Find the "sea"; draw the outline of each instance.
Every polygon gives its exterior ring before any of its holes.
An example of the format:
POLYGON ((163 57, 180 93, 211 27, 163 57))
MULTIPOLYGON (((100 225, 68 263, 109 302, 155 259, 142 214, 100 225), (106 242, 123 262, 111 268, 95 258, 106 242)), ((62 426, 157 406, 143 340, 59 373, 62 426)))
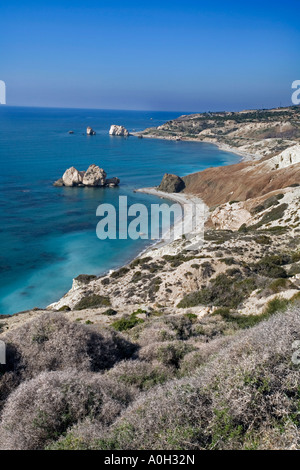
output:
POLYGON ((5 315, 38 307, 43 308, 62 297, 72 287, 72 279, 81 274, 91 274, 100 275, 125 264, 144 250, 153 240, 134 240, 100 240, 95 233, 99 218, 96 214, 97 207, 104 203, 113 204, 118 213, 119 196, 127 196, 128 204, 141 203, 148 207, 160 201, 157 197, 133 192, 138 188, 158 185, 166 172, 183 176, 210 167, 232 164, 239 160, 238 156, 221 150, 212 144, 131 137, 127 138, 109 136, 109 129, 112 124, 122 125, 132 132, 159 125, 187 112, 124 111, 111 110, 36 108, 0 106, 0 314, 5 315), (108 177, 118 176, 121 182, 119 188, 80 188, 54 187, 53 182, 62 176, 66 169, 72 166, 85 171, 91 163, 105 169, 108 177), (91 126, 96 132, 96 136, 86 136, 86 126, 91 126))

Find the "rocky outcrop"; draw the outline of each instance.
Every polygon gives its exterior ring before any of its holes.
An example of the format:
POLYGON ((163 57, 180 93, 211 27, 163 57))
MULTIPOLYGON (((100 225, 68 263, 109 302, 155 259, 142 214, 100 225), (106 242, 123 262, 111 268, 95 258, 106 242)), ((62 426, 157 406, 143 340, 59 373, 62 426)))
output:
POLYGON ((109 135, 116 136, 122 136, 127 137, 129 136, 129 132, 125 127, 117 125, 113 125, 110 127, 109 134, 109 135))
POLYGON ((238 230, 242 225, 247 223, 251 219, 251 215, 249 211, 244 208, 242 201, 238 203, 232 203, 234 204, 227 203, 223 205, 216 208, 212 213, 210 217, 214 227, 219 230, 238 230))
POLYGON ((119 178, 115 177, 106 179, 106 174, 105 170, 94 164, 91 164, 85 173, 85 171, 78 171, 74 166, 66 170, 62 178, 58 179, 53 185, 59 187, 63 186, 72 187, 76 186, 79 187, 114 187, 118 186, 120 182, 119 178))
POLYGON ((82 172, 80 172, 74 167, 70 167, 72 168, 67 169, 64 174, 62 178, 63 184, 65 186, 71 187, 72 186, 77 186, 82 183, 83 177, 82 172))
POLYGON ((91 127, 87 127, 87 135, 96 135, 96 133, 91 127))
POLYGON ((296 145, 288 148, 282 152, 278 155, 273 157, 267 161, 268 165, 270 169, 275 170, 285 168, 300 162, 300 144, 296 145))
POLYGON ((166 173, 163 178, 161 184, 159 185, 158 190, 163 191, 169 193, 177 193, 181 191, 185 188, 185 184, 183 180, 178 176, 173 174, 168 174, 166 173))
POLYGON ((82 181, 85 186, 93 186, 91 187, 100 186, 104 186, 106 182, 106 173, 103 169, 98 166, 94 164, 92 164, 85 173, 82 181))
POLYGON ((64 186, 63 179, 61 178, 59 179, 53 183, 53 186, 60 187, 64 186))
POLYGON ((115 187, 119 185, 120 181, 120 179, 116 177, 114 177, 112 178, 106 179, 106 185, 109 187, 115 187))

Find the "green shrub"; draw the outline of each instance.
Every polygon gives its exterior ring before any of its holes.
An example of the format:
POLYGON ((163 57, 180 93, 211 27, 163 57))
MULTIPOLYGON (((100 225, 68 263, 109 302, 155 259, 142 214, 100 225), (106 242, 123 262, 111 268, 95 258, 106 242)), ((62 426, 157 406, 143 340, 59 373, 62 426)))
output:
POLYGON ((130 270, 128 268, 124 267, 123 267, 118 270, 117 270, 112 273, 111 273, 110 277, 116 279, 122 277, 127 274, 130 270))
POLYGON ((284 197, 284 194, 277 194, 279 195, 272 196, 267 199, 261 204, 255 207, 251 210, 251 214, 253 215, 263 211, 273 206, 274 205, 278 205, 279 203, 278 201, 284 197))
POLYGON ((283 254, 277 255, 267 256, 263 258, 257 263, 253 266, 253 270, 261 275, 268 277, 275 278, 286 278, 287 274, 285 270, 282 266, 289 263, 291 259, 290 255, 283 254))
POLYGON ((197 320, 198 318, 199 317, 195 314, 191 313, 187 313, 183 315, 185 316, 184 317, 188 318, 189 320, 193 322, 197 320))
POLYGON ((75 278, 75 280, 81 283, 87 284, 93 280, 97 279, 97 276, 95 275, 81 274, 75 278))
POLYGON ((285 211, 288 207, 288 203, 285 203, 278 206, 277 206, 269 212, 265 214, 259 222, 251 227, 252 230, 259 228, 264 225, 280 219, 284 216, 285 211))
POLYGON ((171 366, 179 369, 179 364, 181 360, 187 354, 195 350, 195 348, 187 343, 183 341, 176 341, 161 345, 158 349, 157 352, 157 359, 163 364, 167 366, 171 366))
POLYGON ((115 310, 111 308, 108 309, 103 312, 103 315, 112 316, 116 315, 118 312, 115 310))
POLYGON ((256 243, 263 245, 269 245, 273 242, 272 241, 268 236, 262 234, 262 235, 259 236, 255 239, 256 243))
POLYGON ((274 293, 278 293, 285 289, 287 289, 289 285, 289 281, 285 278, 279 278, 275 280, 267 287, 274 293))
POLYGON ((150 262, 152 259, 152 257, 146 257, 144 258, 140 258, 136 259, 130 264, 130 268, 134 268, 142 264, 144 264, 150 262))
POLYGON ((139 324, 144 323, 144 320, 139 318, 134 314, 133 314, 129 316, 124 316, 124 317, 112 323, 111 325, 115 330, 120 331, 126 331, 133 328, 134 327, 139 324))
POLYGON ((97 308, 104 307, 112 305, 111 304, 109 297, 100 295, 93 294, 88 296, 84 297, 74 306, 74 310, 81 310, 91 308, 97 308))
POLYGON ((66 311, 70 311, 71 309, 69 306, 65 305, 61 307, 57 310, 61 312, 66 311))
POLYGON ((290 302, 288 299, 285 299, 277 297, 269 301, 264 311, 264 315, 269 316, 274 314, 278 312, 286 310, 290 302))
POLYGON ((223 307, 236 308, 243 300, 249 296, 252 291, 256 289, 256 282, 254 278, 248 278, 243 280, 239 280, 235 277, 231 277, 224 274, 219 274, 216 278, 212 280, 209 287, 189 294, 182 299, 177 306, 180 308, 184 308, 193 307, 199 305, 211 305, 223 307))

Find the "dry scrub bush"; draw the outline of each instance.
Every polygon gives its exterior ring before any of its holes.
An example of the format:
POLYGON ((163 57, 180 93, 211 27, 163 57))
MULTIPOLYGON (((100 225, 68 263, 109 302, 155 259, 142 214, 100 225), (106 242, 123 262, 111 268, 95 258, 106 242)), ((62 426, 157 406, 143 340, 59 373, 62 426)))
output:
POLYGON ((172 341, 168 342, 158 343, 153 343, 140 349, 139 354, 139 358, 146 361, 151 362, 159 362, 165 366, 178 368, 180 360, 187 354, 195 349, 192 345, 185 341, 172 341))
MULTIPOLYGON (((293 341, 300 338, 300 311, 298 307, 293 311, 279 314, 249 330, 243 331, 234 336, 228 345, 221 348, 217 357, 212 360, 191 377, 173 381, 142 394, 115 422, 107 431, 98 433, 93 443, 87 443, 81 435, 81 441, 87 448, 110 449, 224 449, 286 448, 299 447, 300 368, 291 362, 293 341)), ((62 440, 60 444, 63 449, 64 445, 62 440)))
POLYGON ((174 377, 169 368, 159 363, 149 363, 144 361, 134 360, 127 360, 121 362, 116 365, 106 373, 106 376, 115 380, 115 381, 133 386, 142 391, 147 390, 158 384, 161 384, 174 377))
POLYGON ((207 343, 195 343, 196 350, 186 354, 180 362, 180 375, 184 376, 189 374, 194 374, 197 368, 201 367, 207 363, 209 359, 212 359, 212 356, 216 356, 219 352, 221 348, 225 346, 231 341, 231 337, 227 336, 214 339, 207 343))
POLYGON ((90 327, 71 322, 62 314, 46 313, 1 337, 7 345, 7 365, 0 370, 0 406, 7 397, 12 389, 16 387, 22 380, 33 378, 40 373, 46 371, 63 370, 71 368, 80 371, 98 371, 112 367, 115 363, 132 355, 136 347, 117 332, 103 329, 99 332, 90 327))
POLYGON ((150 321, 138 327, 140 329, 136 332, 138 335, 138 342, 141 347, 146 346, 155 342, 170 341, 176 339, 176 335, 174 331, 169 327, 162 322, 161 319, 155 319, 154 321, 150 321))
POLYGON ((186 340, 193 336, 197 336, 199 334, 197 326, 199 324, 197 320, 195 321, 183 315, 167 315, 167 316, 148 321, 148 322, 136 329, 135 333, 137 337, 139 345, 143 347, 156 342, 179 340, 186 340))
POLYGON ((3 410, 0 428, 1 441, 0 448, 5 449, 25 450, 32 449, 42 449, 48 444, 54 441, 66 432, 69 427, 89 417, 90 420, 106 426, 112 423, 122 410, 131 400, 133 395, 130 387, 118 383, 98 373, 82 372, 68 370, 61 372, 53 372, 43 373, 34 379, 23 383, 10 396, 3 410))

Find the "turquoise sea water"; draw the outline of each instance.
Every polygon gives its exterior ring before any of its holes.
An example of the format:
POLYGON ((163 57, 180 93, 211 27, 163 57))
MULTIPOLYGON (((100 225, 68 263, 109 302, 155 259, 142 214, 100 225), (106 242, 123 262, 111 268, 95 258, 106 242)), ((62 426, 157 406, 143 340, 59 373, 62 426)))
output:
POLYGON ((158 202, 156 197, 133 193, 134 188, 158 185, 165 172, 183 175, 213 166, 224 165, 237 162, 238 156, 220 150, 213 145, 188 142, 175 142, 147 139, 111 137, 107 134, 111 124, 122 124, 132 131, 158 125, 183 113, 165 112, 147 112, 63 109, 19 108, 0 106, 0 179, 1 183, 0 202, 1 225, 0 230, 0 314, 9 314, 38 306, 43 307, 59 299, 71 286, 73 278, 82 273, 100 274, 125 263, 142 251, 150 242, 145 240, 110 240, 100 241, 96 236, 96 226, 99 220, 96 216, 96 208, 101 203, 110 202, 117 207, 119 195, 128 196, 128 203, 141 202, 147 205, 158 202), (72 166, 84 171, 92 162, 106 169, 108 177, 117 176, 121 179, 121 186, 115 189, 57 188, 52 186, 52 182, 62 176, 65 169, 72 166), (90 137, 84 134, 88 125, 93 127, 98 135, 90 137), (69 135, 68 130, 73 130, 75 135, 69 135))

